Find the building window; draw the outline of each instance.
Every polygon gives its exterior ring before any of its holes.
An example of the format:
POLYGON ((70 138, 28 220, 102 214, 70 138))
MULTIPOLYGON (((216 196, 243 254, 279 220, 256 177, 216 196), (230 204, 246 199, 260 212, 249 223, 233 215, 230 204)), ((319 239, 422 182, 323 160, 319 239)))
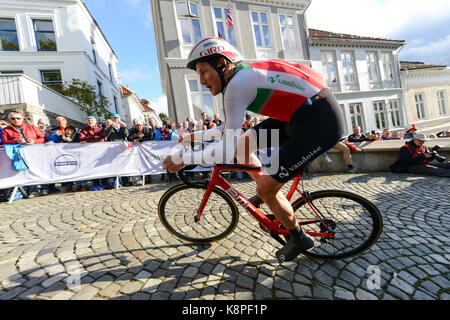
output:
POLYGON ((439 91, 437 92, 439 108, 440 112, 440 115, 447 115, 447 106, 446 95, 446 91, 439 91))
POLYGON ((37 47, 38 51, 57 51, 56 39, 52 20, 42 20, 34 19, 33 22, 34 28, 37 47))
POLYGON ((96 65, 97 65, 97 59, 96 50, 93 48, 92 50, 93 60, 96 65))
POLYGON ((40 71, 41 75, 41 78, 42 84, 47 86, 55 90, 60 92, 63 84, 62 81, 61 71, 59 70, 42 70, 40 71))
POLYGON ((282 14, 284 15, 279 15, 280 24, 283 43, 284 48, 287 49, 293 49, 297 48, 295 33, 294 19, 292 15, 286 15, 282 14))
POLYGON ((349 104, 349 109, 352 127, 353 128, 357 126, 361 127, 363 131, 364 129, 364 128, 362 120, 362 104, 360 103, 349 104))
POLYGON ((235 34, 234 25, 231 26, 231 28, 228 28, 227 19, 228 12, 228 8, 219 8, 215 7, 214 9, 214 13, 216 21, 216 25, 218 36, 226 40, 231 44, 234 46, 236 45, 236 41, 235 34))
POLYGON ((5 71, 0 71, 0 74, 23 74, 23 70, 7 70, 5 71))
POLYGON ((323 73, 324 79, 327 84, 327 85, 331 87, 336 86, 338 77, 336 64, 334 52, 321 52, 322 65, 323 69, 323 73))
POLYGON ((201 119, 201 112, 206 112, 208 118, 212 119, 214 115, 214 109, 212 96, 208 89, 205 86, 201 85, 199 79, 188 79, 189 92, 191 99, 191 103, 193 114, 194 119, 201 119))
POLYGON ((344 104, 340 104, 340 106, 342 114, 344 121, 344 129, 347 134, 349 132, 348 127, 346 115, 345 109, 345 105, 344 104))
POLYGON ((378 62, 377 52, 369 52, 367 53, 366 54, 366 58, 368 66, 369 79, 370 83, 378 83, 379 81, 378 62))
POLYGON ((373 103, 374 109, 375 118, 376 124, 376 128, 381 130, 387 127, 386 124, 385 107, 385 103, 382 101, 378 101, 373 103))
POLYGON ((113 100, 115 113, 119 114, 119 111, 117 97, 115 96, 113 96, 113 100))
POLYGON ((389 53, 382 53, 382 59, 384 76, 384 80, 393 80, 394 78, 394 70, 393 66, 392 55, 389 53))
POLYGON ((342 52, 341 55, 342 64, 343 68, 343 73, 344 83, 347 84, 352 84, 356 83, 355 69, 354 64, 353 54, 350 52, 342 52))
POLYGON ((402 125, 401 120, 400 109, 398 100, 390 100, 389 103, 390 107, 390 111, 389 111, 393 127, 399 127, 402 125))
POLYGON ((14 19, 4 18, 0 18, 0 51, 19 51, 19 46, 17 33, 15 21, 14 19))
POLYGON ((109 76, 112 83, 113 81, 113 77, 112 66, 110 62, 108 65, 109 76))
POLYGON ((268 19, 268 13, 252 11, 251 14, 256 45, 259 48, 270 48, 271 44, 269 28, 268 19))
POLYGON ((198 5, 191 1, 176 1, 176 7, 178 19, 180 23, 183 42, 188 44, 197 43, 202 39, 198 9, 198 5))
POLYGON ((417 111, 418 119, 424 119, 426 118, 425 109, 425 104, 423 94, 415 94, 415 99, 416 107, 417 111))

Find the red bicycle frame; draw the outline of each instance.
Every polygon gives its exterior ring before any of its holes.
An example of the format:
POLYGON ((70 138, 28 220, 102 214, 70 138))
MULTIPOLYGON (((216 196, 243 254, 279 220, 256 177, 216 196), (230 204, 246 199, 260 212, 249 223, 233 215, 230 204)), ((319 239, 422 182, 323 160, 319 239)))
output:
MULTIPOLYGON (((233 165, 216 165, 213 170, 210 181, 203 198, 195 220, 197 223, 200 219, 210 195, 215 186, 219 186, 232 198, 240 205, 246 209, 250 214, 272 234, 288 235, 289 231, 281 225, 278 219, 272 220, 270 219, 249 201, 227 181, 220 175, 220 171, 234 171, 257 172, 261 172, 263 169, 259 167, 252 168, 247 166, 244 168, 237 167, 233 165)), ((289 202, 292 198, 293 194, 297 191, 301 194, 303 198, 310 206, 319 219, 298 222, 302 225, 320 222, 329 232, 311 232, 305 231, 308 235, 326 238, 332 238, 334 235, 324 222, 323 218, 321 218, 316 210, 297 187, 303 175, 299 174, 295 179, 286 198, 289 202)))

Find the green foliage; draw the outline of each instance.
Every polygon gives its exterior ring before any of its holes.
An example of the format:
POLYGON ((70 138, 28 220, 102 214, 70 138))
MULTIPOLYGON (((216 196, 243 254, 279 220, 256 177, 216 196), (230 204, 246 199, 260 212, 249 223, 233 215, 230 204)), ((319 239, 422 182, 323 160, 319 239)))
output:
POLYGON ((55 51, 57 50, 56 41, 55 41, 51 39, 47 39, 47 41, 43 40, 39 40, 39 49, 42 51, 55 51))
POLYGON ((98 119, 110 119, 111 113, 107 108, 110 103, 106 97, 102 95, 98 95, 97 92, 96 87, 91 85, 85 81, 82 81, 78 79, 72 79, 71 82, 67 82, 59 88, 52 88, 64 95, 70 98, 80 105, 82 110, 86 115, 90 116, 94 116, 98 119))
POLYGON ((1 46, 4 51, 19 51, 19 46, 15 44, 15 43, 11 41, 6 39, 2 39, 1 42, 1 46))
POLYGON ((161 113, 160 112, 159 117, 162 121, 168 121, 169 119, 169 118, 165 113, 161 113))

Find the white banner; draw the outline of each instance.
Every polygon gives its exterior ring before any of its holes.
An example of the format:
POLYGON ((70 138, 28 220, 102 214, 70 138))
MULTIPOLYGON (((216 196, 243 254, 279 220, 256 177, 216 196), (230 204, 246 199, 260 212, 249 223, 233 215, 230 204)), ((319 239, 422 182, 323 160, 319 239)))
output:
POLYGON ((130 146, 122 142, 86 143, 87 144, 70 143, 27 145, 22 146, 21 152, 30 169, 18 172, 12 169, 12 162, 7 156, 4 149, 0 149, 0 189, 18 186, 93 179, 120 176, 131 176, 166 173, 162 168, 162 160, 174 151, 173 148, 177 145, 177 141, 150 141, 130 146))

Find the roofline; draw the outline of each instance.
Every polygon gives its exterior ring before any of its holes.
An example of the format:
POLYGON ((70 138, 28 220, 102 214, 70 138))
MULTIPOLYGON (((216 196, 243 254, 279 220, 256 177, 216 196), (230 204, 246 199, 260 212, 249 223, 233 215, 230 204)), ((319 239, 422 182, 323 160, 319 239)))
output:
POLYGON ((354 41, 379 42, 392 43, 392 44, 396 43, 397 44, 404 44, 407 42, 404 40, 397 40, 378 38, 365 36, 361 36, 350 34, 339 33, 323 30, 311 28, 308 28, 308 31, 309 37, 315 40, 325 40, 323 39, 332 40, 354 41), (311 31, 315 31, 324 32, 335 35, 337 36, 317 36, 311 35, 311 31), (357 37, 355 38, 352 37, 357 37), (363 39, 360 38, 365 38, 363 39))
POLYGON ((117 60, 119 60, 117 55, 109 42, 107 38, 100 27, 96 20, 93 16, 84 2, 84 0, 81 0, 81 2, 86 10, 87 11, 100 32, 113 53, 117 60))

